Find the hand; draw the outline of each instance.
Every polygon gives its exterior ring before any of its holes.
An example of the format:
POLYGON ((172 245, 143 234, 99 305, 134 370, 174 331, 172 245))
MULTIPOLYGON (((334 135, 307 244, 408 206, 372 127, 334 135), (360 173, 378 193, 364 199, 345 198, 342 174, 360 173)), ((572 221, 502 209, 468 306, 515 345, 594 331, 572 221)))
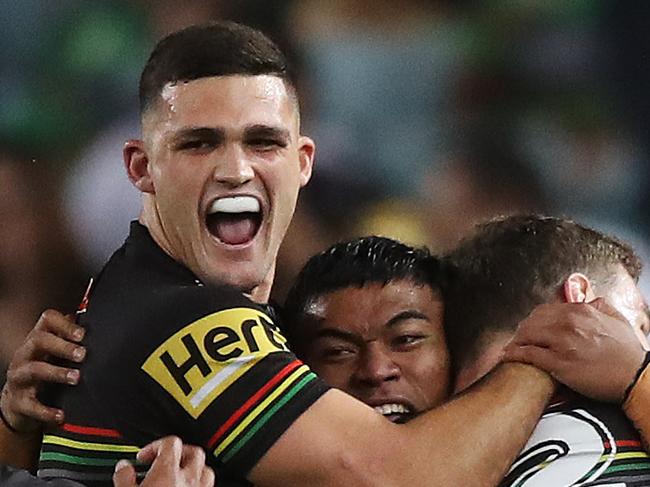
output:
MULTIPOLYGON (((205 464, 205 454, 202 448, 189 445, 183 445, 179 438, 171 436, 153 442, 143 448, 136 457, 139 461, 147 463, 153 462, 140 486, 145 487, 163 486, 168 487, 212 487, 215 482, 215 475, 213 470, 205 464)), ((113 481, 115 487, 133 487, 137 485, 135 468, 127 460, 121 460, 116 466, 113 481)))
POLYGON ((512 341, 505 347, 503 360, 528 363, 546 371, 557 380, 578 392, 594 399, 612 402, 622 402, 626 390, 633 380, 644 359, 645 352, 628 321, 603 299, 600 298, 587 304, 567 303, 544 304, 537 307, 520 325, 512 341))
POLYGON ((71 320, 55 310, 47 310, 41 315, 34 328, 27 336, 24 343, 17 349, 11 362, 7 374, 7 379, 0 396, 0 408, 11 427, 20 432, 31 432, 36 430, 44 423, 59 423, 63 421, 63 411, 43 405, 37 398, 39 388, 43 382, 49 382, 75 385, 79 379, 79 371, 53 365, 47 362, 54 358, 64 359, 79 363, 84 359, 86 351, 79 343, 83 338, 85 329, 75 324, 71 320))

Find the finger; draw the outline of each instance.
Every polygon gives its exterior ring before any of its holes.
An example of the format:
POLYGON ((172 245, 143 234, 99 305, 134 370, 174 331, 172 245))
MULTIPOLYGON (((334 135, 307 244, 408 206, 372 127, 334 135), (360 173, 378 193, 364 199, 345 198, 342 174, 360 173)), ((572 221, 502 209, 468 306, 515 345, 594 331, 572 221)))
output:
POLYGON ((34 329, 46 330, 54 333, 62 338, 71 341, 78 342, 82 340, 85 334, 85 329, 72 321, 72 317, 64 315, 58 311, 49 309, 42 313, 34 329))
POLYGON ((30 357, 47 357, 51 356, 75 362, 81 362, 85 357, 86 351, 85 347, 60 337, 49 331, 38 330, 34 332, 26 344, 26 346, 31 347, 30 357))
POLYGON ((200 479, 200 487, 212 487, 215 485, 216 477, 214 471, 211 467, 205 466, 202 471, 200 479))
POLYGON ((64 414, 61 409, 53 408, 46 406, 34 398, 28 398, 15 402, 13 410, 17 413, 37 420, 44 423, 55 424, 61 424, 64 420, 64 414))
POLYGON ((624 315, 623 315, 604 298, 597 298, 587 304, 601 312, 610 316, 626 322, 628 322, 624 315))
POLYGON ((155 441, 147 445, 137 453, 137 460, 144 463, 150 463, 169 466, 172 468, 180 466, 182 451, 182 442, 177 436, 169 436, 155 441))
POLYGON ((181 468, 185 468, 193 471, 194 475, 198 476, 205 465, 205 453, 203 449, 197 446, 191 445, 184 445, 182 449, 181 461, 180 464, 181 468))
POLYGON ((46 362, 32 361, 20 366, 8 370, 7 375, 7 381, 13 386, 32 386, 39 382, 57 383, 75 385, 79 382, 81 373, 76 369, 62 367, 53 365, 46 362))
POLYGON ((113 476, 113 483, 114 487, 136 487, 136 473, 134 468, 132 464, 127 460, 121 460, 115 465, 115 470, 113 476))
POLYGON ((556 355, 552 350, 546 348, 534 346, 513 346, 509 345, 504 349, 504 353, 502 359, 504 361, 525 363, 536 367, 547 372, 552 376, 556 375, 561 364, 556 355))

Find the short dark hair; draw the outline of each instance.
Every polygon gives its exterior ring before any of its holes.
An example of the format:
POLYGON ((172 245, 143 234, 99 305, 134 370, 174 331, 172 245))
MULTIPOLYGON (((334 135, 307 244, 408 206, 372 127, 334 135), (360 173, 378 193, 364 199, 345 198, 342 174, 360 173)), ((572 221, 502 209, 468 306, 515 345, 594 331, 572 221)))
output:
POLYGON ((229 21, 217 21, 200 25, 194 25, 173 33, 159 41, 149 58, 141 75, 139 88, 140 108, 142 114, 153 104, 165 85, 169 83, 194 80, 205 77, 235 75, 273 75, 283 79, 294 95, 294 84, 289 72, 286 58, 278 46, 260 31, 244 25, 229 21))
POLYGON ((622 265, 636 281, 641 271, 641 262, 630 246, 617 239, 567 219, 530 215, 518 215, 494 220, 478 226, 476 233, 464 241, 444 259, 447 277, 443 291, 445 306, 445 332, 456 371, 477 358, 488 332, 514 331, 518 323, 529 314, 536 305, 551 301, 559 295, 562 284, 574 272, 581 272, 588 276, 597 290, 607 285, 616 265, 622 265))
POLYGON ((397 280, 409 280, 418 285, 427 285, 435 289, 439 289, 439 260, 425 248, 416 248, 392 239, 378 236, 370 236, 336 244, 324 251, 310 258, 297 277, 287 296, 284 307, 285 323, 283 330, 290 342, 295 342, 297 329, 301 324, 304 313, 313 300, 333 291, 350 287, 360 288, 369 283, 379 283, 384 285, 397 280))

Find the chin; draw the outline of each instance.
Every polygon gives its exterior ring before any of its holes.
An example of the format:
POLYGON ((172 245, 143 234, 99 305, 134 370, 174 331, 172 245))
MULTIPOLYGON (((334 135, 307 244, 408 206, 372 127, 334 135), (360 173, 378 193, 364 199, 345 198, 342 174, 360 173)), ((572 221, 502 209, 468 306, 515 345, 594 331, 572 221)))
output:
POLYGON ((206 282, 213 284, 231 286, 244 292, 249 292, 261 284, 263 280, 263 276, 260 276, 258 272, 250 271, 246 269, 242 269, 243 265, 241 263, 228 266, 222 267, 209 275, 205 276, 206 282))

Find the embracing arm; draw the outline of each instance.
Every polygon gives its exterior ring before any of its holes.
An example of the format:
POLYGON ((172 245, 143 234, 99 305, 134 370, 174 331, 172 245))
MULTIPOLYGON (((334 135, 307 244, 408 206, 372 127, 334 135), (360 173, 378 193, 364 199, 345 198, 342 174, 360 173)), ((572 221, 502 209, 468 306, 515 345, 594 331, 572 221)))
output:
POLYGON ((395 425, 376 413, 370 408, 339 391, 331 390, 323 396, 287 430, 252 470, 249 478, 258 486, 303 485, 326 486, 423 486, 436 485, 493 486, 499 483, 513 460, 526 442, 554 389, 553 383, 547 375, 531 367, 518 364, 507 364, 500 367, 473 388, 444 406, 428 412, 405 425, 395 425))
POLYGON ((85 349, 77 343, 83 338, 83 328, 76 325, 59 312, 48 310, 43 313, 23 344, 16 350, 7 373, 7 379, 0 396, 0 409, 2 416, 0 427, 0 463, 30 470, 35 468, 41 443, 41 427, 43 423, 55 423, 63 421, 63 411, 43 405, 37 398, 39 387, 44 383, 54 383, 77 384, 80 371, 56 366, 47 362, 54 357, 79 363, 84 358, 85 349))

